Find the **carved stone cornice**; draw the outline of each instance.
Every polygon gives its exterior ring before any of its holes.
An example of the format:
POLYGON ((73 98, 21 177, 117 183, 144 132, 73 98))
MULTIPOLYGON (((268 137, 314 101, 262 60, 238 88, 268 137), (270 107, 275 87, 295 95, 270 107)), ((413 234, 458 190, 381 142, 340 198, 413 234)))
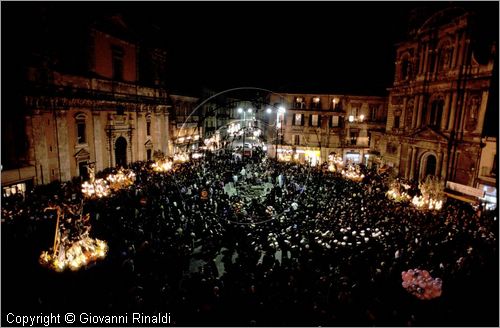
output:
POLYGON ((100 99, 77 98, 46 96, 34 96, 30 95, 24 97, 24 103, 28 108, 39 109, 60 109, 81 108, 85 108, 100 111, 112 110, 112 111, 116 110, 117 106, 123 106, 125 111, 138 112, 136 111, 145 112, 164 112, 168 110, 166 105, 154 104, 147 104, 141 103, 141 104, 125 101, 104 100, 100 99))

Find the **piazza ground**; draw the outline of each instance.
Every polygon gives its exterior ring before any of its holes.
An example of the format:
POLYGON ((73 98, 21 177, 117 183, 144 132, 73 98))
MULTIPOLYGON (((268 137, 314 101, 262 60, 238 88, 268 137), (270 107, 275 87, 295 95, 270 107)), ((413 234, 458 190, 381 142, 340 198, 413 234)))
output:
MULTIPOLYGON (((312 326, 324 325, 388 326, 427 325, 448 326, 498 326, 498 224, 496 212, 482 212, 480 218, 469 204, 448 199, 440 212, 419 211, 410 204, 391 201, 386 196, 388 176, 360 166, 365 178, 359 183, 321 168, 273 161, 257 151, 243 162, 231 153, 207 154, 205 158, 177 165, 166 173, 152 171, 150 162, 135 162, 128 167, 136 173, 135 184, 101 199, 84 199, 84 212, 90 214, 90 236, 107 242, 109 249, 106 258, 78 271, 56 272, 38 264, 40 253, 52 247, 55 225, 55 213, 42 211, 48 204, 81 203, 80 182, 39 186, 23 200, 12 197, 2 200, 2 325, 8 313, 25 314, 81 312, 105 315, 139 312, 150 314, 170 312, 172 324, 183 326, 267 325, 312 326), (402 287, 402 271, 416 268, 428 270, 432 277, 442 279, 442 296, 430 300, 419 300, 402 287)), ((111 173, 112 169, 97 173, 97 178, 111 173)), ((410 192, 417 192, 414 184, 410 192)))

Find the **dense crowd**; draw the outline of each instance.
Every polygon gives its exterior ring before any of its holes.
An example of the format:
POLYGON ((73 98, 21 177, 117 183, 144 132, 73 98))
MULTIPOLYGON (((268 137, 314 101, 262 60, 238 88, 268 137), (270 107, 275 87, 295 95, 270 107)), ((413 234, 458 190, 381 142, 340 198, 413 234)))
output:
POLYGON ((78 272, 55 273, 39 266, 37 262, 40 251, 50 248, 54 235, 55 213, 42 211, 50 203, 70 202, 78 204, 81 200, 78 181, 38 187, 23 198, 2 198, 2 299, 5 311, 73 311, 115 314, 132 311, 169 312, 176 325, 363 325, 498 325, 498 224, 496 212, 484 212, 479 217, 470 205, 449 199, 441 212, 419 211, 410 204, 387 200, 385 177, 363 167, 364 180, 359 183, 344 179, 339 174, 306 165, 276 162, 268 159, 257 151, 252 158, 239 159, 230 153, 208 154, 204 159, 176 165, 169 173, 151 172, 150 163, 138 162, 129 166, 136 174, 135 185, 105 198, 84 201, 84 212, 91 214, 91 236, 108 241, 109 253, 105 260, 78 272), (419 300, 402 287, 401 272, 414 268, 425 270, 443 281, 442 296, 431 300, 419 300), (273 186, 261 198, 243 197, 240 191, 265 183, 273 186), (226 193, 229 184, 237 194, 226 193))

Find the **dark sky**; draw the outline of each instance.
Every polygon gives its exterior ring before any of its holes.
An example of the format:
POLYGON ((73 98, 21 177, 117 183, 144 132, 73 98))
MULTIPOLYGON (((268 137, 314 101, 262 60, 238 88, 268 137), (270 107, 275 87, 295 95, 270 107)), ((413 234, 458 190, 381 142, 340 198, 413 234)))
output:
POLYGON ((260 86, 279 91, 379 93, 384 94, 392 79, 393 74, 394 42, 402 39, 407 31, 407 15, 409 6, 405 4, 389 4, 321 2, 317 3, 289 2, 267 3, 254 2, 250 3, 229 3, 165 6, 163 19, 159 24, 165 32, 170 51, 172 73, 176 83, 189 86, 194 80, 220 88, 235 86, 260 86))
MULTIPOLYGON (((354 94, 385 95, 393 80, 395 53, 395 43, 406 38, 411 19, 410 11, 420 7, 423 18, 429 12, 450 4, 449 2, 225 2, 118 2, 46 3, 32 3, 28 5, 5 6, 2 2, 2 39, 13 26, 30 31, 31 25, 18 6, 44 6, 57 13, 56 18, 62 29, 69 30, 82 19, 89 19, 94 16, 115 13, 122 13, 131 27, 144 30, 152 25, 158 26, 159 41, 167 46, 169 72, 168 85, 177 90, 195 91, 204 86, 220 89, 242 86, 264 87, 280 92, 350 93, 354 94), (18 22, 22 17, 26 18, 22 26, 18 22)), ((498 31, 498 2, 476 3, 472 5, 494 16, 491 30, 498 31)), ((465 2, 457 2, 461 6, 473 4, 465 2)), ((2 40, 2 53, 5 48, 2 40)))

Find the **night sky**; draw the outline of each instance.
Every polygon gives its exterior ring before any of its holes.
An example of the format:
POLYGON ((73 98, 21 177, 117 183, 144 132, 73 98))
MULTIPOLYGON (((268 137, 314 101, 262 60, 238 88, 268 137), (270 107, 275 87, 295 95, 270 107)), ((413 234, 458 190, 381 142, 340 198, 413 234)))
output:
MULTIPOLYGON (((220 89, 242 86, 264 87, 280 92, 344 93, 374 95, 387 95, 387 88, 391 86, 394 74, 395 43, 405 40, 410 24, 418 25, 436 9, 450 4, 450 2, 305 2, 111 2, 104 3, 85 2, 81 3, 63 3, 18 5, 2 6, 2 37, 5 41, 5 31, 13 25, 29 34, 31 29, 36 29, 35 25, 24 12, 43 7, 52 15, 48 20, 52 25, 56 20, 62 30, 71 31, 71 26, 77 26, 80 21, 116 13, 122 14, 131 28, 146 31, 152 27, 159 42, 167 47, 169 73, 167 84, 174 91, 196 92, 203 86, 220 89)), ((472 6, 491 16, 483 21, 490 23, 494 18, 493 30, 498 32, 498 3, 494 2, 475 4, 464 2, 454 3, 461 6, 472 6)), ((32 15, 37 19, 36 9, 32 15)))

